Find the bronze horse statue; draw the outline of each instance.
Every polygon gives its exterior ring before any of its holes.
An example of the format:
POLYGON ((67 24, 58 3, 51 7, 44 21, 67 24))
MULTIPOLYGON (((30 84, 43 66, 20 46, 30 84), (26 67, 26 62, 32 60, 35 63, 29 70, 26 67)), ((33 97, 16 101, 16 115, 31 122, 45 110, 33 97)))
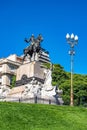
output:
POLYGON ((31 42, 30 46, 29 46, 23 50, 24 53, 23 62, 25 58, 28 54, 30 57, 30 62, 32 57, 34 54, 34 59, 35 61, 35 57, 36 53, 40 53, 41 48, 40 44, 43 40, 42 36, 41 35, 40 33, 36 39, 33 34, 30 38, 31 39, 25 39, 25 42, 29 43, 30 42, 31 42))

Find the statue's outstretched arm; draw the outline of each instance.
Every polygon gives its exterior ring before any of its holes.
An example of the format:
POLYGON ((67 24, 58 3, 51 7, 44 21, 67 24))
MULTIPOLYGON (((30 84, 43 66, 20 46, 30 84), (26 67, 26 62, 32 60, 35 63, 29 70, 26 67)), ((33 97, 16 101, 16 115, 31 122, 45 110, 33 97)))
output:
POLYGON ((25 38, 24 41, 28 43, 30 42, 30 39, 25 38))

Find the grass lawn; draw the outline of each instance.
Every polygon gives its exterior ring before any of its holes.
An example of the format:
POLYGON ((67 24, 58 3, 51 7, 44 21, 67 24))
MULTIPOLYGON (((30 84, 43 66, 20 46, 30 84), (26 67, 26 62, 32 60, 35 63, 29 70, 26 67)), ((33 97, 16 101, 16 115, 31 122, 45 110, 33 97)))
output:
POLYGON ((76 107, 64 106, 47 105, 37 104, 32 104, 14 103, 0 102, 0 130, 87 130, 87 109, 85 108, 76 107))

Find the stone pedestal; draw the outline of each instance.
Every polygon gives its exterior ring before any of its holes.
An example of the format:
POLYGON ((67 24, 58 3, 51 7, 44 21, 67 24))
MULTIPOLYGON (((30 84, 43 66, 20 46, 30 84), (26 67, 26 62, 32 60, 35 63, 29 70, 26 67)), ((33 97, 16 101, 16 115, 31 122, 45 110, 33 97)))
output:
POLYGON ((44 81, 44 77, 45 79, 44 74, 44 70, 45 69, 41 68, 41 63, 37 61, 34 61, 30 62, 26 62, 17 69, 17 75, 16 82, 16 86, 20 86, 26 84, 28 84, 32 79, 33 78, 34 78, 43 83, 44 81))

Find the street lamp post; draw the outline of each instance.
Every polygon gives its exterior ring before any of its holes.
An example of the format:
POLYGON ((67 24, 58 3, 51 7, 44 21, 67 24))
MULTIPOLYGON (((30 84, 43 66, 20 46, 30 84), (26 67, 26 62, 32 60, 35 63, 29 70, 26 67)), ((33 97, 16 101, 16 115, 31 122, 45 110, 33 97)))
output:
POLYGON ((74 47, 78 42, 78 36, 76 35, 74 36, 73 32, 70 36, 67 32, 66 39, 68 44, 69 42, 70 48, 69 53, 71 57, 71 82, 70 95, 70 106, 73 106, 74 104, 74 100, 73 87, 73 72, 74 58, 75 52, 74 47))

